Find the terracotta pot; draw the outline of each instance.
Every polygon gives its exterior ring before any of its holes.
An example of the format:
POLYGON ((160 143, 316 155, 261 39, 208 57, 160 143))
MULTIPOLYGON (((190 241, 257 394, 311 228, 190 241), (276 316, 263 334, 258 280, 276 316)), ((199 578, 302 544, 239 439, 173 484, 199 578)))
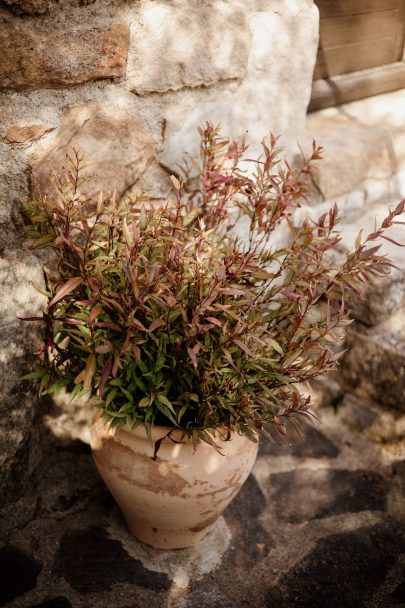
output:
MULTIPOLYGON (((244 437, 234 433, 231 440, 226 442, 217 437, 223 456, 205 442, 200 441, 195 452, 190 440, 184 439, 182 443, 175 443, 169 439, 162 442, 156 461, 152 461, 153 449, 147 438, 143 426, 131 431, 126 427, 116 427, 110 430, 99 419, 92 427, 91 444, 96 465, 102 477, 125 516, 129 529, 141 541, 156 548, 174 549, 191 546, 201 541, 214 526, 219 516, 237 493, 248 476, 255 462, 258 446, 244 437)), ((156 426, 153 431, 154 442, 167 434, 168 429, 156 426)), ((175 440, 180 440, 180 432, 176 431, 173 435, 175 440)))

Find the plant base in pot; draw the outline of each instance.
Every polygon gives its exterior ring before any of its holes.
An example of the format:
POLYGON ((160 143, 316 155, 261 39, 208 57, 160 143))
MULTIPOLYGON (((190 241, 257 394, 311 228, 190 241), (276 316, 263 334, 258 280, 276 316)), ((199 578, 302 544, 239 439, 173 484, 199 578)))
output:
MULTIPOLYGON (((91 444, 96 465, 103 479, 122 511, 132 533, 141 541, 156 548, 165 549, 175 549, 189 547, 199 543, 213 528, 218 518, 240 489, 253 467, 257 454, 258 444, 235 432, 229 441, 222 440, 217 432, 215 438, 221 453, 201 440, 195 450, 191 440, 182 437, 181 431, 176 431, 162 442, 157 457, 153 460, 153 448, 147 437, 143 425, 131 431, 125 426, 110 428, 99 419, 93 426, 91 444)), ((167 435, 169 428, 153 427, 153 440, 157 441, 167 435)))

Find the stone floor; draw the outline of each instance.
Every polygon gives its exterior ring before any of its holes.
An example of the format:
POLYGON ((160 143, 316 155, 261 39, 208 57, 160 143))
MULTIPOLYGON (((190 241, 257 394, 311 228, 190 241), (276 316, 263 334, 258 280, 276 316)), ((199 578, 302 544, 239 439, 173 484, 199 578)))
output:
POLYGON ((152 550, 131 539, 117 509, 97 473, 88 446, 80 441, 63 444, 48 432, 44 450, 44 463, 18 501, 7 506, 0 514, 1 545, 0 554, 0 605, 12 608, 164 608, 384 608, 405 606, 405 460, 400 448, 376 440, 345 422, 344 409, 323 406, 319 411, 322 420, 319 429, 308 428, 304 440, 296 439, 291 447, 263 442, 253 473, 214 531, 197 549, 169 552, 152 550))

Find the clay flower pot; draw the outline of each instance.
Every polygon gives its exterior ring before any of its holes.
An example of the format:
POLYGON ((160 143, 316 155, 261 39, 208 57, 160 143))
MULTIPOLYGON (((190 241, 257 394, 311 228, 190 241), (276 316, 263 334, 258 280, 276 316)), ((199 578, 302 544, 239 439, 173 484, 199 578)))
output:
MULTIPOLYGON (((103 479, 125 516, 129 529, 141 541, 156 548, 172 549, 188 547, 200 542, 214 526, 218 518, 237 493, 250 473, 256 458, 258 445, 235 433, 229 441, 223 441, 217 437, 223 456, 205 442, 199 442, 195 452, 190 440, 184 439, 182 443, 175 443, 169 439, 163 441, 156 460, 152 460, 153 448, 147 439, 143 425, 132 431, 123 426, 110 429, 99 420, 92 427, 91 444, 96 465, 103 479)), ((154 441, 166 436, 168 429, 156 426, 153 431, 154 441)), ((172 437, 179 441, 182 433, 175 431, 172 437)))

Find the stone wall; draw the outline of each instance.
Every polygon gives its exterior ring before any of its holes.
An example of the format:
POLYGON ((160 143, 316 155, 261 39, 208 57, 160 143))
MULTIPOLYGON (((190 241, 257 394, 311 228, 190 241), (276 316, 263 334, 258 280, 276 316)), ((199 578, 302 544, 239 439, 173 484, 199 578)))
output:
POLYGON ((50 170, 60 166, 68 150, 76 145, 91 161, 91 172, 98 176, 98 187, 122 193, 145 190, 158 199, 170 190, 169 174, 176 172, 185 151, 194 156, 198 153, 196 127, 208 119, 222 124, 225 134, 238 137, 248 129, 250 142, 258 142, 270 130, 283 135, 283 143, 290 151, 304 136, 305 120, 318 41, 318 12, 311 0, 73 0, 1 0, 0 7, 0 279, 1 286, 0 309, 2 344, 0 359, 0 466, 2 473, 0 496, 3 501, 18 493, 21 481, 38 459, 35 438, 36 401, 29 389, 18 382, 18 377, 30 369, 35 332, 16 318, 38 313, 44 304, 42 296, 34 289, 42 283, 41 261, 28 250, 20 232, 23 221, 19 205, 36 189, 48 191, 50 170))
MULTIPOLYGON (((388 208, 394 208, 405 196, 405 89, 308 114, 307 131, 325 147, 324 159, 312 176, 316 189, 318 204, 309 210, 315 215, 325 211, 336 200, 344 218, 341 224, 341 249, 346 252, 352 250, 356 236, 362 228, 368 234, 387 216, 388 208)), ((405 447, 405 249, 384 240, 381 252, 387 253, 395 265, 388 277, 375 278, 364 300, 353 298, 351 302, 351 315, 355 322, 346 329, 347 352, 341 361, 337 385, 327 380, 324 385, 329 392, 340 416, 352 427, 363 432, 375 442, 403 457, 405 447)), ((398 225, 390 229, 388 236, 400 243, 405 243, 404 225, 398 225)))

